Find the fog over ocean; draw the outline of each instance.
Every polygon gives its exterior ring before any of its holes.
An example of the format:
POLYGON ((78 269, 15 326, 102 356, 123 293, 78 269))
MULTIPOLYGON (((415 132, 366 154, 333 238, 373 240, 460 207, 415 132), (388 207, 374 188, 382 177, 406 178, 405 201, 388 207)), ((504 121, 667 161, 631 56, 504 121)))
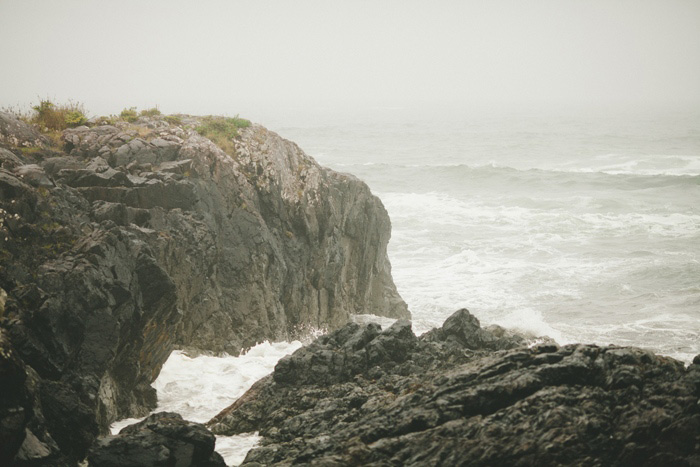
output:
POLYGON ((561 343, 579 342, 641 346, 688 362, 700 349, 700 112, 650 109, 591 111, 560 110, 507 112, 498 110, 434 109, 379 108, 341 114, 328 110, 297 114, 293 124, 272 122, 271 127, 296 143, 322 164, 360 177, 382 199, 390 215, 393 227, 389 250, 396 285, 412 312, 417 333, 438 325, 456 309, 466 306, 485 324, 496 324, 553 338, 561 343))
MULTIPOLYGON (((242 116, 296 143, 322 165, 363 179, 386 206, 393 226, 388 249, 396 285, 412 314, 417 335, 439 325, 458 308, 467 308, 485 325, 497 324, 533 336, 547 336, 562 344, 577 342, 641 347, 689 363, 700 349, 700 2, 691 0, 586 1, 444 1, 437 7, 429 2, 388 0, 379 2, 301 0, 256 2, 213 0, 206 2, 178 1, 0 0, 0 53, 7 65, 0 74, 0 107, 27 112, 43 100, 84 105, 85 117, 119 114, 121 110, 158 108, 163 114, 242 116)), ((158 410, 178 411, 185 419, 204 422, 241 396, 256 380, 273 371, 277 360, 301 347, 302 342, 263 342, 239 357, 188 356, 176 349, 153 384, 158 392, 158 410)), ((218 438, 217 449, 230 465, 240 463, 260 438, 254 434, 218 438)), ((377 321, 386 326, 391 320, 371 316, 375 309, 355 319, 377 321)), ((114 433, 135 419, 113 423, 114 433)))
MULTIPOLYGON (((458 308, 467 307, 484 325, 495 324, 540 336, 549 336, 561 344, 578 342, 640 346, 688 363, 700 350, 700 111, 570 112, 560 111, 534 112, 412 110, 398 107, 339 112, 329 109, 288 109, 263 118, 265 125, 298 144, 321 164, 362 178, 384 202, 393 223, 389 249, 395 282, 413 315, 414 332, 421 333, 439 325, 458 308)), ((241 357, 190 357, 175 351, 154 384, 159 394, 159 410, 175 410, 190 420, 205 421, 245 392, 258 378, 271 371, 278 359, 300 347, 300 342, 260 344, 241 357)), ((231 465, 240 462, 260 438, 252 435, 218 438, 217 448, 231 465)), ((114 428, 129 424, 121 421, 114 428)))

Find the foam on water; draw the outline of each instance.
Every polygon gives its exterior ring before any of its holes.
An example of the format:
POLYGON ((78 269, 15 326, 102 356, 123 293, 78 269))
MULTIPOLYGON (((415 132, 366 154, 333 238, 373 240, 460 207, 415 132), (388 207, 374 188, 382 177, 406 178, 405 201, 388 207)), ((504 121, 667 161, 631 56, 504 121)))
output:
POLYGON ((583 341, 604 344, 613 343, 642 346, 689 361, 699 350, 696 337, 700 331, 696 292, 693 288, 700 279, 700 210, 691 206, 694 193, 700 194, 697 185, 680 185, 673 197, 665 197, 656 192, 646 198, 640 195, 658 185, 658 179, 646 177, 634 191, 624 191, 629 186, 624 179, 605 179, 581 192, 563 197, 540 186, 541 196, 535 197, 504 192, 496 196, 465 196, 461 191, 401 192, 379 192, 392 219, 393 235, 389 250, 395 280, 415 319, 428 327, 437 326, 458 307, 467 307, 486 324, 497 324, 523 331, 547 335, 562 343, 583 341), (684 312, 692 319, 669 321, 672 329, 644 326, 649 316, 665 315, 670 306, 680 315, 684 312))
MULTIPOLYGON (((361 177, 384 202, 393 224, 389 252, 395 284, 413 314, 413 328, 417 335, 439 325, 458 308, 466 307, 485 325, 491 324, 553 338, 562 344, 575 342, 640 346, 687 362, 700 352, 700 142, 700 112, 638 112, 573 114, 570 108, 555 114, 531 112, 502 115, 490 110, 474 114, 378 109, 352 116, 307 114, 301 110, 275 128, 274 119, 265 120, 284 137, 293 140, 322 164, 361 177)), ((254 380, 271 371, 277 359, 300 344, 264 344, 244 356, 219 360, 208 357, 189 358, 176 352, 155 383, 164 409, 180 411, 187 418, 204 421, 241 395, 254 380), (228 372, 231 380, 220 384, 228 372)), ((253 433, 247 437, 216 441, 220 452, 238 453, 237 463, 257 439, 253 433)), ((359 322, 376 321, 386 328, 394 321, 362 314, 354 319, 359 322)))
MULTIPOLYGON (((158 395, 158 408, 153 412, 168 411, 179 413, 184 419, 200 423, 204 423, 234 402, 258 380, 272 372, 277 361, 302 346, 300 341, 275 343, 264 342, 253 347, 246 353, 236 357, 230 356, 215 357, 203 355, 191 358, 181 351, 172 352, 153 385, 158 395)), ((228 465, 237 465, 242 462, 248 450, 255 446, 259 440, 256 432, 232 437, 217 437, 216 449, 224 458, 228 465)), ((114 423, 110 428, 112 433, 116 434, 124 427, 136 422, 141 419, 125 419, 114 423)))

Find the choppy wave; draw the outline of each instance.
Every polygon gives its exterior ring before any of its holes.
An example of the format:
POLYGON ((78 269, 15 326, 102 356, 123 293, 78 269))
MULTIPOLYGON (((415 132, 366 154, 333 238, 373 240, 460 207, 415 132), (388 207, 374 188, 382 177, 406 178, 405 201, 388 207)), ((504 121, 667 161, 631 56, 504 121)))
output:
POLYGON ((549 336, 562 343, 580 341, 639 345, 689 361, 697 344, 688 340, 688 332, 700 333, 700 311, 696 287, 700 280, 700 209, 669 207, 677 200, 661 198, 657 205, 651 200, 640 204, 638 196, 605 201, 598 190, 584 195, 524 200, 523 196, 477 197, 435 191, 424 193, 379 193, 392 218, 393 234, 390 250, 394 277, 400 292, 409 304, 420 329, 437 326, 458 307, 468 307, 486 324, 494 323, 532 333, 549 336), (676 333, 656 327, 651 329, 638 323, 657 314, 665 314, 670 308, 682 315, 695 316, 694 320, 686 320, 676 333))
POLYGON ((483 165, 409 165, 378 163, 366 163, 357 165, 336 166, 336 168, 350 172, 367 181, 383 191, 388 187, 396 187, 401 186, 419 191, 429 190, 436 186, 451 190, 469 189, 475 185, 492 190, 522 188, 546 188, 550 190, 555 187, 570 190, 579 188, 602 187, 608 186, 620 190, 628 190, 670 187, 700 187, 700 167, 689 170, 646 169, 637 171, 631 170, 596 168, 536 168, 522 169, 491 164, 483 165), (403 184, 407 179, 413 182, 410 187, 403 184))

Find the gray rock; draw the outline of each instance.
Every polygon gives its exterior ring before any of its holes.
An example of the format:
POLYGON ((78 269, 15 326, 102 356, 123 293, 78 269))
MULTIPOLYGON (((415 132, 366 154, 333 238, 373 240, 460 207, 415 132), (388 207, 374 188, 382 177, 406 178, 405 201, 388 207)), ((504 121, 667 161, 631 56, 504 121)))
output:
POLYGON ((29 429, 25 429, 26 435, 24 441, 15 458, 15 461, 31 463, 38 463, 46 460, 53 454, 51 449, 44 443, 39 440, 29 429))
POLYGON ((86 169, 99 173, 102 173, 110 169, 110 167, 106 160, 99 156, 96 156, 87 164, 86 169))
POLYGON ((77 170, 85 168, 85 166, 83 162, 67 156, 60 156, 56 157, 51 157, 46 159, 41 162, 41 165, 48 175, 55 176, 59 173, 58 172, 64 169, 73 170, 77 170))
POLYGON ((1 167, 7 170, 11 170, 20 165, 25 164, 22 160, 14 154, 8 150, 0 147, 0 167, 1 167))
MULTIPOLYGON (((51 175, 57 185, 46 190, 26 182, 17 174, 0 167, 0 206, 7 214, 0 258, 0 284, 8 296, 0 323, 29 372, 23 416, 9 419, 8 444, 16 453, 29 431, 51 451, 51 459, 80 460, 98 433, 106 434, 108 425, 115 419, 145 415, 157 404, 151 383, 174 347, 235 353, 264 339, 297 337, 310 328, 336 328, 345 324, 351 313, 377 312, 402 318, 409 314, 392 283, 386 250, 391 227, 385 209, 361 181, 320 167, 295 145, 258 126, 241 131, 235 154, 229 156, 201 135, 175 126, 153 124, 158 135, 121 123, 116 126, 82 127, 64 131, 65 153, 51 153, 33 173, 51 175), (138 133, 156 136, 152 141, 136 137, 138 133), (124 165, 117 165, 116 154, 124 155, 124 165)), ((23 156, 6 156, 7 168, 27 167, 23 156)), ((42 450, 32 441, 24 452, 30 457, 42 450)), ((347 371, 364 371, 358 362, 348 362, 347 371)))
POLYGON ((7 112, 0 111, 0 142, 9 146, 22 147, 37 147, 49 144, 49 140, 38 132, 35 128, 18 119, 15 115, 7 112))
POLYGON ((14 171, 23 181, 35 187, 40 187, 51 188, 56 185, 51 181, 42 167, 35 164, 26 164, 15 168, 14 171))

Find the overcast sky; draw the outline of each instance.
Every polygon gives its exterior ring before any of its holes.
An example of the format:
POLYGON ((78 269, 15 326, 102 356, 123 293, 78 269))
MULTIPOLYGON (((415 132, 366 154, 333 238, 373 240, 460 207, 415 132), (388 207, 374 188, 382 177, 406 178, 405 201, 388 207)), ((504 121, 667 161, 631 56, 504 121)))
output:
POLYGON ((93 114, 117 113, 126 106, 150 107, 157 104, 164 112, 231 113, 231 109, 284 104, 387 105, 417 102, 500 105, 540 103, 656 103, 700 105, 700 0, 566 1, 356 1, 253 0, 243 1, 76 1, 0 0, 0 107, 35 102, 38 96, 82 101, 93 114))

